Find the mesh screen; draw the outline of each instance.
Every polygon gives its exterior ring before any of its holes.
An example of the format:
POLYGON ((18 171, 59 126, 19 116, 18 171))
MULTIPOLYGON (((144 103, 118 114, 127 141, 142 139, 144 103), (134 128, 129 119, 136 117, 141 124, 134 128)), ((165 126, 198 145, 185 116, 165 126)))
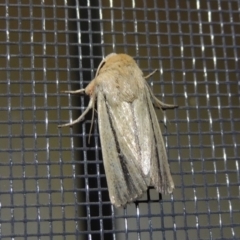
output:
POLYGON ((181 239, 240 239, 239 169, 240 121, 239 105, 240 101, 239 67, 240 45, 240 2, 236 0, 187 1, 127 0, 116 1, 106 0, 95 1, 33 0, 6 0, 0 2, 0 70, 0 233, 1 239, 181 239), (145 75, 156 69, 161 70, 148 81, 154 93, 164 102, 179 104, 179 109, 157 112, 167 149, 170 167, 176 188, 171 196, 161 196, 152 188, 138 201, 118 210, 110 204, 103 165, 96 116, 94 122, 89 145, 88 140, 91 118, 90 113, 83 122, 71 128, 58 129, 57 125, 75 119, 87 106, 89 99, 83 96, 68 96, 60 91, 85 87, 94 76, 101 59, 111 52, 126 53, 134 57, 145 75))

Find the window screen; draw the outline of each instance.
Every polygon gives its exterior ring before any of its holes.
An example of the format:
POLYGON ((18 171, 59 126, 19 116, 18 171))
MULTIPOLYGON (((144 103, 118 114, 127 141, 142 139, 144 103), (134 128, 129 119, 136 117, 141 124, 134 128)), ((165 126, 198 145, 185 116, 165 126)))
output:
POLYGON ((41 0, 5 0, 0 2, 0 69, 0 239, 7 239, 152 239, 240 239, 239 167, 240 122, 240 84, 239 80, 240 32, 240 2, 236 0, 181 1, 133 0, 129 1, 95 0, 71 1, 41 0), (172 195, 164 196, 159 194, 151 187, 142 198, 126 207, 117 209, 110 204, 102 158, 99 136, 97 113, 94 118, 92 132, 90 133, 91 113, 87 115, 84 121, 71 128, 58 129, 57 125, 71 121, 79 116, 87 106, 89 98, 83 95, 71 96, 61 91, 83 88, 93 79, 100 61, 111 52, 130 54, 135 59, 145 75, 158 68, 159 72, 150 78, 149 84, 155 95, 164 102, 180 105, 178 109, 163 111, 156 111, 165 141, 171 171, 176 186, 172 195))

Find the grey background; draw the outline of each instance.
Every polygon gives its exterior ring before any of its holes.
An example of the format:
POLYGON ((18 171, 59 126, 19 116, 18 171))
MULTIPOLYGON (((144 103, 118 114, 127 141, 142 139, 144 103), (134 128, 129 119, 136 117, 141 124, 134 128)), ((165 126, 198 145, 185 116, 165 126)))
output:
POLYGON ((240 136, 239 85, 240 2, 219 0, 205 1, 92 1, 9 1, 0 4, 0 69, 0 233, 1 239, 183 239, 240 239, 239 186, 239 152, 240 136), (157 111, 167 148, 171 170, 176 188, 171 196, 159 196, 152 188, 136 204, 131 204, 125 209, 116 209, 110 205, 102 162, 96 116, 90 144, 87 143, 89 132, 91 113, 84 122, 73 128, 58 129, 57 125, 76 118, 86 106, 89 99, 84 97, 75 97, 62 94, 62 90, 85 87, 94 76, 96 69, 102 58, 111 52, 126 53, 133 56, 146 75, 155 69, 161 70, 151 78, 149 83, 156 95, 164 102, 179 104, 179 110, 157 111))

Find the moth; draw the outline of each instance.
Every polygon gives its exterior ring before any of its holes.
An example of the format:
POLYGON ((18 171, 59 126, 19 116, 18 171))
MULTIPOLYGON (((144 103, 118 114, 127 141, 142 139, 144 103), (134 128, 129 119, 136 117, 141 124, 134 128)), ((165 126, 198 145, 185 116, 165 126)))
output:
POLYGON ((146 192, 149 186, 154 186, 158 193, 167 194, 172 193, 174 187, 174 183, 170 171, 165 146, 154 107, 162 109, 175 108, 178 106, 163 103, 155 97, 146 80, 151 74, 145 77, 133 58, 128 55, 112 53, 107 56, 103 59, 98 67, 95 78, 90 82, 86 88, 75 91, 64 91, 65 93, 76 94, 84 92, 91 97, 88 106, 79 118, 70 123, 59 125, 59 127, 71 126, 81 121, 91 108, 94 113, 95 102, 97 102, 98 124, 99 128, 103 159, 109 193, 110 200, 113 205, 117 207, 123 206, 140 198, 144 192, 146 192))

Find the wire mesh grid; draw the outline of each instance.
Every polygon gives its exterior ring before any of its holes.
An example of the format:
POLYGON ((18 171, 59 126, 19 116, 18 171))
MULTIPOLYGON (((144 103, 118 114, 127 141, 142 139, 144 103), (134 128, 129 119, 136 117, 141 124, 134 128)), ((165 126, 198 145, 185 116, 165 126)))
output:
POLYGON ((239 105, 240 97, 239 71, 240 21, 240 2, 226 0, 196 1, 156 1, 124 1, 59 1, 53 0, 19 1, 8 0, 0 2, 0 57, 1 61, 0 90, 0 115, 0 235, 2 239, 240 239, 239 171, 240 117, 239 105), (163 197, 150 188, 146 194, 134 204, 128 205, 126 209, 116 209, 110 204, 102 160, 97 121, 95 117, 90 145, 88 141, 91 116, 87 116, 84 122, 72 128, 58 129, 57 125, 73 119, 83 111, 88 103, 89 98, 68 96, 61 93, 62 90, 84 88, 94 76, 97 67, 102 58, 112 52, 123 52, 133 56, 146 75, 154 69, 160 69, 159 73, 152 77, 149 83, 155 94, 165 102, 179 104, 179 110, 170 110, 158 115, 167 149, 170 166, 176 187, 172 195, 163 197))

